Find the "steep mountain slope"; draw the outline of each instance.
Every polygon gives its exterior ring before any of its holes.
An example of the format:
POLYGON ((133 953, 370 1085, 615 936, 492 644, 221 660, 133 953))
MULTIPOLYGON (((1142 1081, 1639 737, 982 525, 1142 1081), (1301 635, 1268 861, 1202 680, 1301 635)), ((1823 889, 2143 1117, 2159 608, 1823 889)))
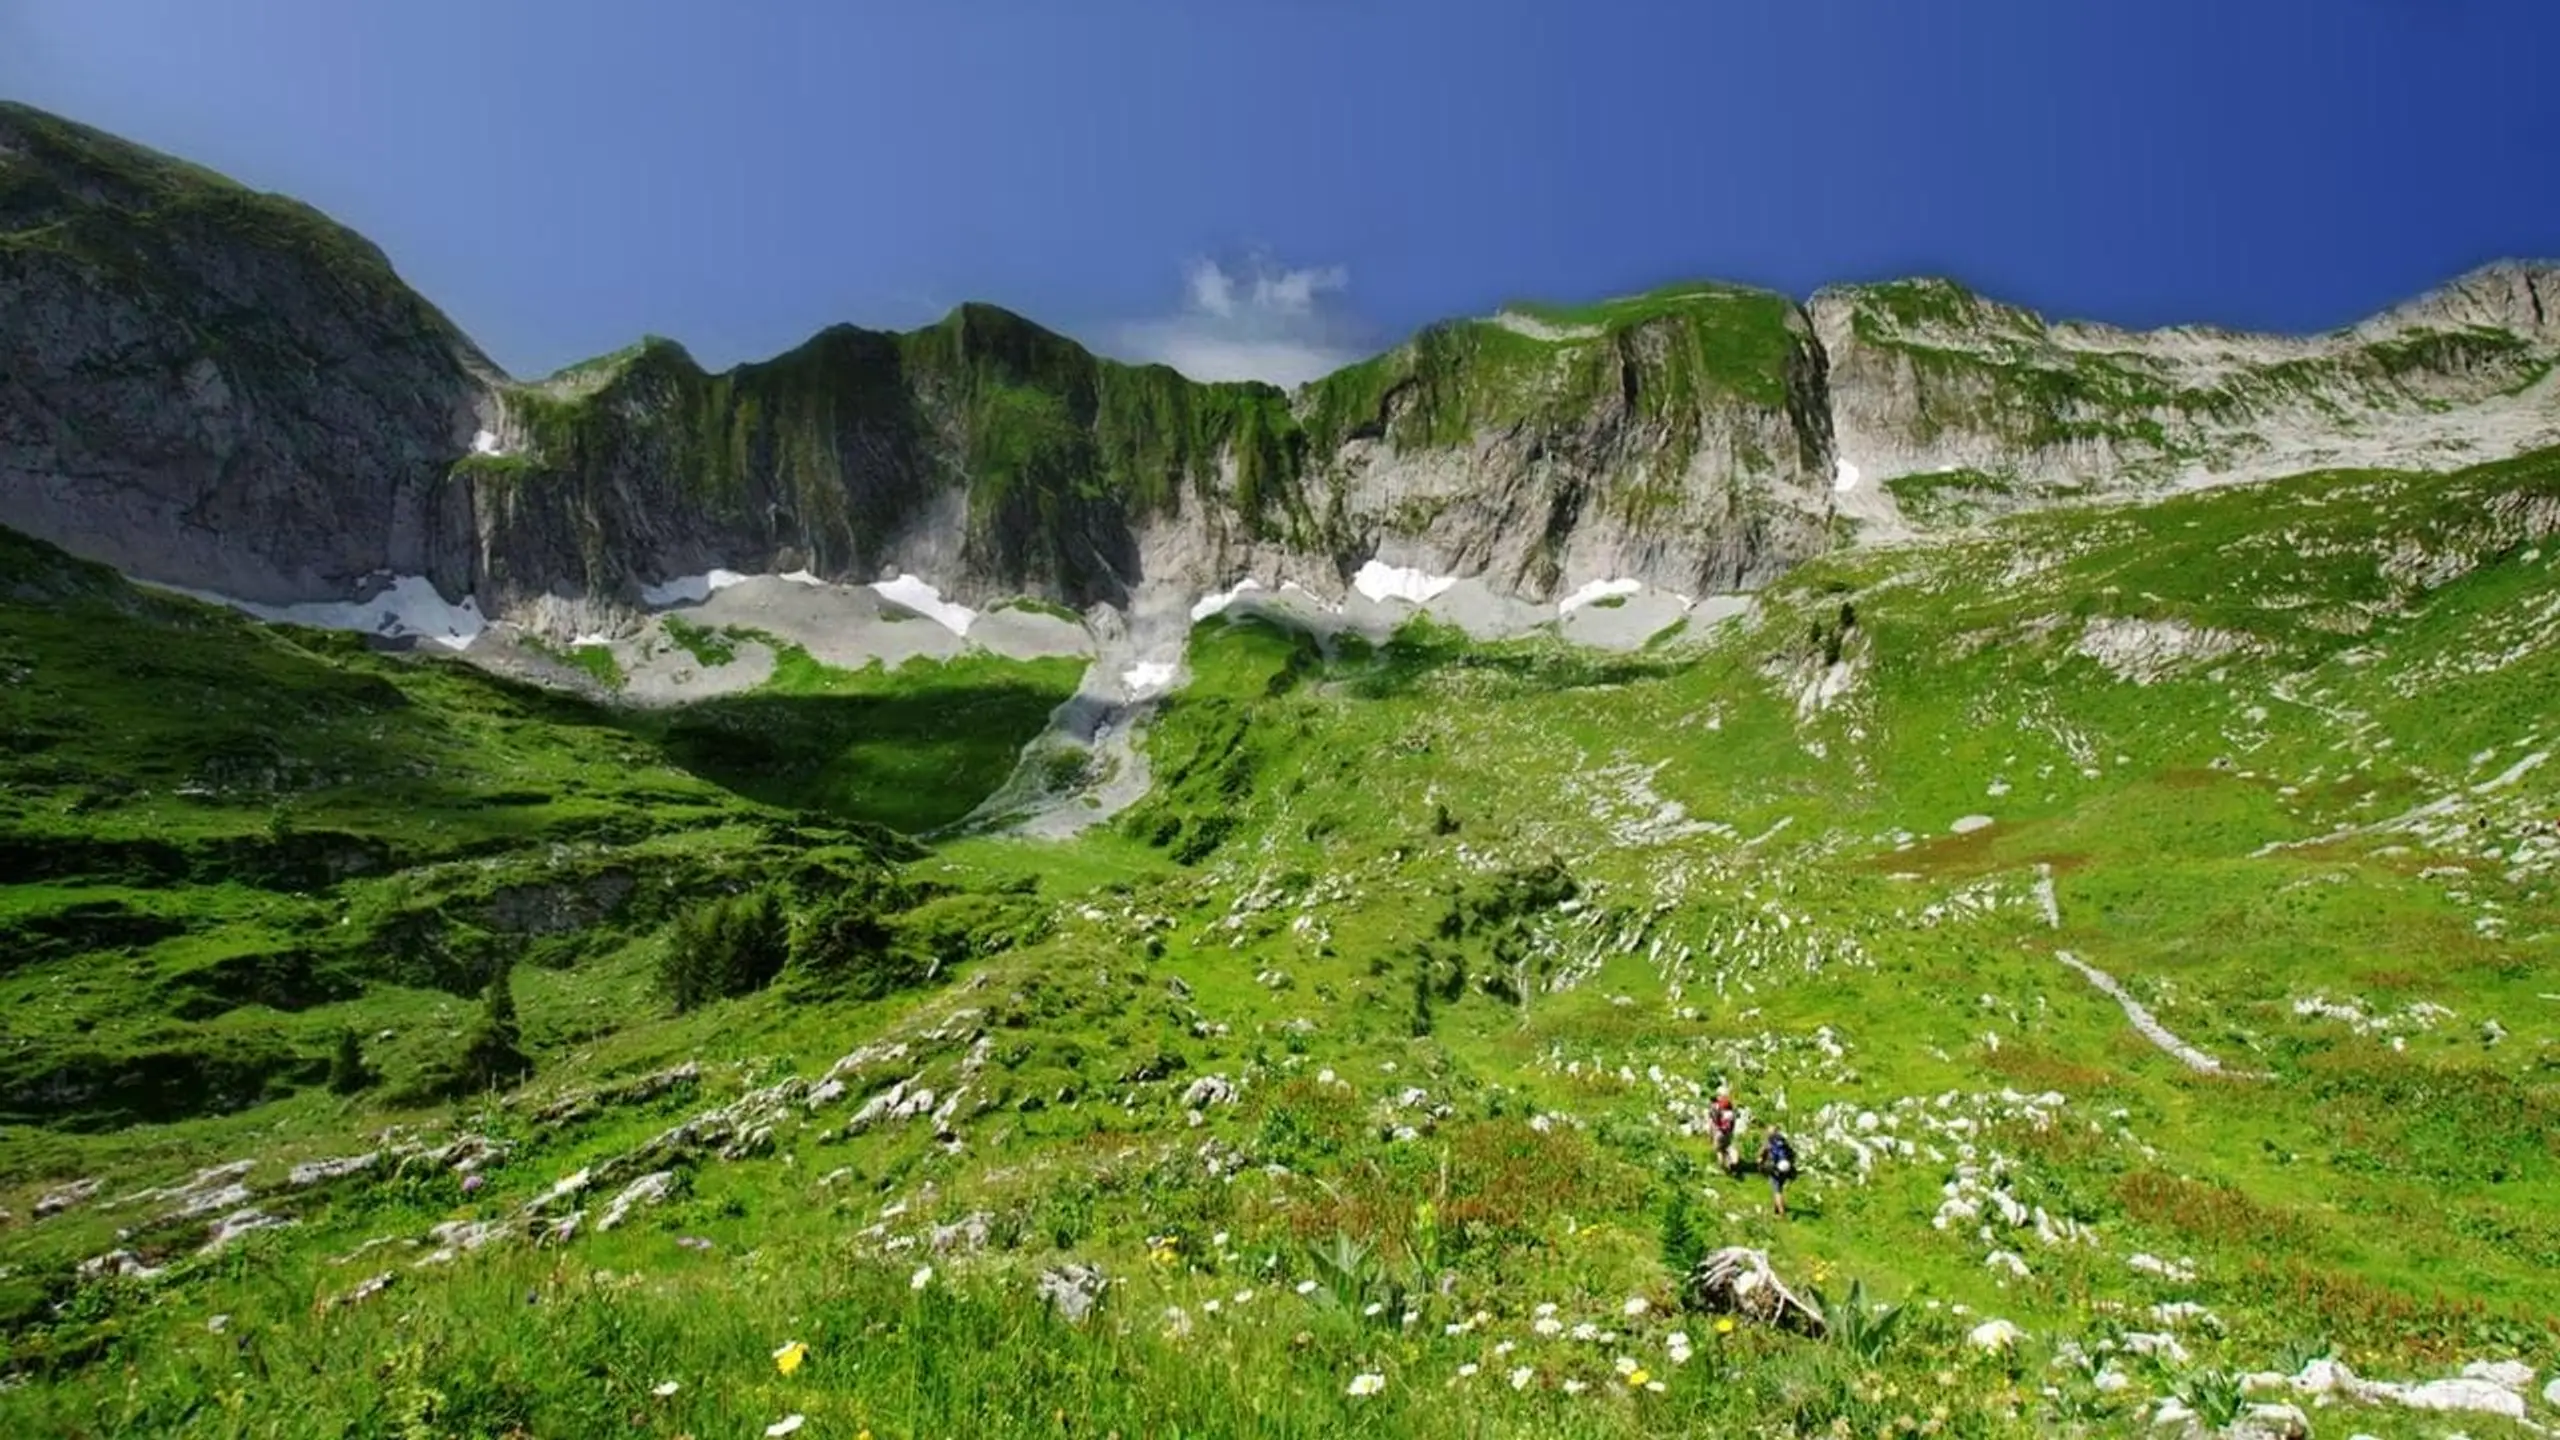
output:
POLYGON ((445 551, 457 533, 445 473, 479 425, 496 369, 438 313, 400 282, 378 249, 313 210, 20 105, 0 102, 0 426, 0 519, 137 576, 264 601, 339 596, 376 569, 438 576, 457 599, 470 579, 466 556, 445 551))
POLYGON ((0 497, 11 523, 144 579, 265 603, 370 600, 389 578, 410 577, 558 640, 629 626, 647 588, 717 569, 872 582, 905 571, 969 603, 1018 594, 1129 609, 1148 585, 1195 598, 1245 578, 1336 594, 1366 561, 1480 580, 1499 595, 1543 603, 1593 582, 1634 580, 1686 595, 1755 587, 1859 532, 1884 537, 2030 504, 2265 476, 2327 463, 2462 463, 2560 441, 2549 270, 2494 267, 2342 335, 2296 340, 2188 330, 2142 336, 2046 320, 1933 281, 1824 291, 1805 306, 1766 292, 1698 284, 1578 309, 1532 306, 1442 326, 1292 394, 1114 363, 1014 315, 975 304, 910 334, 831 327, 788 355, 711 375, 660 339, 531 384, 505 380, 362 240, 299 206, 22 106, 0 106, 0 296, 18 322, 0 341, 0 497))
MULTIPOLYGON (((2327 1434, 2521 1436, 2550 1421, 2560 1182, 2552 695, 2560 692, 2560 452, 2446 473, 2328 471, 2146 504, 2013 516, 1953 541, 1837 552, 1777 579, 1751 611, 1615 656, 1555 639, 1476 644, 1420 616, 1379 646, 1239 610, 1204 618, 1146 744, 1157 787, 1116 828, 1063 846, 972 839, 904 860, 854 833, 800 835, 629 750, 574 778, 670 791, 664 833, 618 840, 644 877, 704 853, 771 880, 794 935, 845 926, 884 965, 833 995, 780 982, 679 1012, 647 983, 656 959, 701 945, 716 887, 686 890, 590 945, 571 936, 523 973, 530 1086, 435 1107, 396 1098, 466 1017, 405 1005, 377 1087, 340 1100, 311 1082, 240 1113, 96 1136, 22 1116, 1 1148, 12 1433, 721 1433, 801 1422, 809 1434, 1839 1433, 2107 1434, 2294 1403, 2327 1434), (1757 1176, 1716 1170, 1702 1128, 1719 1080, 1805 1157, 1782 1223, 1757 1176), (1827 1316, 1818 1341, 1681 1279, 1721 1245, 1756 1248, 1827 1316), (815 887, 785 877, 854 846, 815 887)), ((219 633, 279 658, 228 658, 243 706, 304 693, 312 645, 61 566, 46 595, 127 608, 139 635, 219 633)), ((166 944, 97 928, 20 962, 10 1023, 166 944)), ((452 713, 437 691, 494 687, 462 666, 355 654, 334 668, 421 696, 318 747, 452 713)), ((488 730, 487 772, 600 751, 578 706, 488 730)), ((120 813, 52 789, 12 822, 63 848, 120 813)), ((358 874, 304 879, 313 920, 381 915, 391 893, 358 874)), ((15 735, 113 711, 13 680, 15 735)), ((271 923, 244 898, 196 921, 205 942, 271 923)), ((162 829, 229 811, 149 784, 162 829)), ((319 1029, 381 1001, 320 996, 297 1014, 319 1029)), ((485 802, 445 823, 504 826, 485 802)), ((41 647, 32 673, 85 670, 41 647)))

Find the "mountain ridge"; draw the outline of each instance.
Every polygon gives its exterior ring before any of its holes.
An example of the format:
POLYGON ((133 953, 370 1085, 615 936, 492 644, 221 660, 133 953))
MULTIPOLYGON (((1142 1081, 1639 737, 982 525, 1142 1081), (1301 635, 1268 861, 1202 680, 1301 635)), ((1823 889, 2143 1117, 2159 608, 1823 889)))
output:
POLYGON ((1578 306, 1513 301, 1490 318, 1454 318, 1292 391, 1117 361, 1007 309, 973 301, 914 331, 830 324, 783 354, 714 371, 662 336, 526 381, 511 378, 398 276, 377 246, 314 211, 70 121, 0 106, 0 299, 42 319, 15 337, 0 398, 0 495, 31 532, 142 578, 265 603, 337 599, 401 574, 556 633, 629 623, 645 587, 718 568, 861 580, 916 573, 967 601, 1013 593, 1126 608, 1150 584, 1202 595, 1245 578, 1338 593, 1368 561, 1466 577, 1535 602, 1592 582, 1634 580, 1683 593, 1752 588, 1838 542, 1914 535, 2021 507, 2262 477, 2334 463, 2493 459, 2560 438, 2551 392, 2553 267, 2523 260, 2485 265, 2351 327, 2306 337, 2056 322, 1936 278, 1822 287, 1806 297, 1706 280, 1578 306))

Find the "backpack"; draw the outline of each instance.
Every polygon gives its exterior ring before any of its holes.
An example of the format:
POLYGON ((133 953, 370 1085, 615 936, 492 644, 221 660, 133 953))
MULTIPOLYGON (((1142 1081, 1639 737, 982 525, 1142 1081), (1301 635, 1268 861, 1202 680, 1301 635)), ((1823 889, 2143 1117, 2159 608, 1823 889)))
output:
POLYGON ((1770 1148, 1773 1168, 1774 1172, 1780 1175, 1792 1175, 1796 1167, 1791 1145, 1782 1137, 1772 1139, 1770 1148))

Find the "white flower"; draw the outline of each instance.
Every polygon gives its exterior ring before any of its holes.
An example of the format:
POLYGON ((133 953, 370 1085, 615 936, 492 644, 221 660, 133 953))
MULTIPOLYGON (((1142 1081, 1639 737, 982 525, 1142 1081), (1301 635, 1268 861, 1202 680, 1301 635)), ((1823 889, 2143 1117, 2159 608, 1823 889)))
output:
POLYGON ((1648 1380, 1644 1387, 1649 1393, 1664 1393, 1667 1388, 1664 1382, 1657 1380, 1648 1380))
POLYGON ((680 1390, 680 1382, 669 1380, 654 1386, 651 1393, 658 1398, 664 1398, 672 1396, 680 1390))
POLYGON ((1458 1377, 1462 1379, 1471 1378, 1479 1372, 1480 1366, 1473 1362, 1460 1364, 1457 1370, 1458 1377))
POLYGON ((1228 1247, 1230 1238, 1229 1232, 1221 1231, 1215 1233, 1212 1238, 1213 1247, 1223 1250, 1228 1247))
POLYGON ((1613 1367, 1620 1376, 1632 1375, 1640 1368, 1637 1362, 1632 1357, 1620 1356, 1613 1363, 1613 1367))
POLYGON ((1233 1303, 1239 1306, 1246 1305, 1253 1300, 1255 1292, 1249 1288, 1236 1293, 1233 1299, 1233 1303))
POLYGON ((1511 1386, 1516 1391, 1526 1389, 1534 1377, 1534 1372, 1531 1367, 1524 1365, 1511 1370, 1508 1378, 1511 1386))
POLYGON ((764 1433, 768 1440, 778 1440, 799 1430, 805 1423, 805 1415, 794 1413, 766 1427, 764 1433))
POLYGON ((1316 1281, 1310 1279, 1299 1282, 1295 1288, 1296 1293, 1302 1296, 1312 1295, 1319 1287, 1316 1281))
POLYGON ((1567 1395, 1577 1395, 1583 1392, 1587 1387, 1586 1383, 1577 1379, 1568 1379, 1563 1382, 1561 1387, 1567 1395))
POLYGON ((1668 1348, 1675 1349, 1685 1349, 1690 1347, 1692 1342, 1684 1331, 1675 1331, 1669 1333, 1665 1338, 1665 1343, 1668 1348))
POLYGON ((1557 1313, 1558 1307, 1555 1303, 1541 1303, 1534 1308, 1533 1315, 1539 1318, 1551 1317, 1557 1313))
POLYGON ((1632 1297, 1624 1302, 1623 1314, 1630 1318, 1640 1317, 1647 1313, 1649 1306, 1648 1301, 1642 1297, 1632 1297))
POLYGON ((1383 1302, 1371 1302, 1363 1308, 1362 1312, 1365 1317, 1374 1318, 1383 1313, 1383 1302))
POLYGON ((1460 1322, 1452 1322, 1444 1325, 1444 1337, 1455 1337, 1466 1333, 1470 1327, 1460 1322))
POLYGON ((1217 1314, 1221 1308, 1221 1302, 1215 1297, 1202 1302, 1200 1307, 1204 1314, 1217 1314))
POLYGON ((927 1288, 934 1276, 933 1267, 928 1264, 919 1267, 912 1275, 910 1281, 910 1290, 919 1292, 927 1288))
POLYGON ((1401 1317, 1401 1325, 1409 1327, 1417 1323, 1420 1317, 1418 1311, 1408 1310, 1401 1317))
POLYGON ((1495 1345, 1492 1352, 1496 1358, 1508 1357, 1516 1348, 1516 1343, 1506 1340, 1495 1345))
POLYGON ((1347 1394, 1356 1397, 1363 1397, 1376 1394, 1383 1390, 1385 1383, 1383 1375, 1376 1373, 1364 1373, 1354 1377, 1347 1387, 1347 1394))
POLYGON ((1569 1336, 1572 1340, 1586 1342, 1598 1340, 1601 1333, 1598 1327, 1593 1322, 1582 1322, 1573 1326, 1569 1336))
POLYGON ((1563 1323, 1552 1316, 1538 1318, 1534 1323, 1533 1328, 1540 1336, 1553 1336, 1562 1332, 1564 1328, 1563 1323))

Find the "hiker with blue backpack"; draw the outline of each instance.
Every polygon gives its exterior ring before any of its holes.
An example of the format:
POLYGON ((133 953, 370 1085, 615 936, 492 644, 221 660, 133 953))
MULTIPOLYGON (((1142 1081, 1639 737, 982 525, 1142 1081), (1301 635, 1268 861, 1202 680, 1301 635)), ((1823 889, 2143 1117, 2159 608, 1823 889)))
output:
POLYGON ((1767 1175, 1772 1189, 1774 1214, 1780 1219, 1787 1215, 1784 1195, 1785 1187, 1797 1172, 1797 1161, 1791 1144, 1778 1127, 1773 1123, 1769 1128, 1759 1157, 1763 1173, 1767 1175))

